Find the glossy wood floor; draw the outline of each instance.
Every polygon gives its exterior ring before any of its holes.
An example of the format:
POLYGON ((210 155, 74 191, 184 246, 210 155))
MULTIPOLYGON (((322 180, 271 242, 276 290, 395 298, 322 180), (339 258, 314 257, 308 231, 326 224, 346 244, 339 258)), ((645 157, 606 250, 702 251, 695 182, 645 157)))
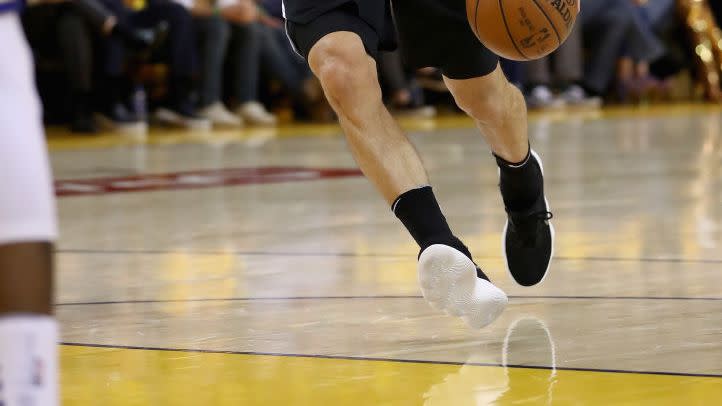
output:
POLYGON ((511 295, 509 308, 496 323, 481 331, 467 330, 461 321, 435 312, 421 299, 415 272, 416 246, 384 203, 357 172, 335 125, 203 134, 158 133, 143 141, 110 136, 88 139, 58 135, 51 136, 52 159, 58 185, 62 235, 58 248, 58 316, 62 324, 62 376, 64 405, 643 405, 722 405, 722 109, 688 106, 637 111, 536 115, 530 123, 533 146, 544 157, 548 191, 557 230, 557 257, 543 286, 525 289, 514 285, 502 269, 499 237, 505 218, 498 193, 495 165, 485 145, 466 119, 455 118, 406 123, 422 155, 450 223, 495 282, 511 295))

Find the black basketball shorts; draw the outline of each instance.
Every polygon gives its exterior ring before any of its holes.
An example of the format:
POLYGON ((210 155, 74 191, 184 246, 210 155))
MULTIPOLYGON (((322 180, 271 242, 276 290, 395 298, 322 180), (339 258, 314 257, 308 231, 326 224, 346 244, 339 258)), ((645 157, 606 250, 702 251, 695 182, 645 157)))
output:
POLYGON ((405 61, 411 68, 434 67, 440 68, 445 76, 454 79, 466 79, 488 75, 497 67, 498 57, 482 45, 470 28, 466 17, 465 0, 283 0, 287 32, 291 41, 298 52, 305 57, 318 40, 330 33, 341 31, 354 32, 360 37, 368 54, 376 59, 379 51, 392 50, 399 44, 405 61))

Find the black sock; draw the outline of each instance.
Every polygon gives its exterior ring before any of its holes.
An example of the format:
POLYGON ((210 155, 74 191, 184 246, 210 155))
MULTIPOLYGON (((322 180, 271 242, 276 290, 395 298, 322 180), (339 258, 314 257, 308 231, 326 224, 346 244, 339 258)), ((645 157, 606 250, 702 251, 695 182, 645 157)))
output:
POLYGON ((500 169, 500 187, 503 200, 508 211, 523 211, 533 206, 543 189, 543 180, 541 169, 536 161, 531 155, 531 149, 525 159, 518 163, 511 163, 494 154, 500 169))
MULTIPOLYGON (((404 193, 397 198, 392 205, 392 210, 395 214, 399 218, 420 247, 420 253, 429 246, 436 244, 447 245, 460 251, 473 262, 473 257, 468 249, 451 231, 430 186, 426 186, 421 188, 413 189, 404 193)), ((477 265, 477 276, 488 281, 489 279, 477 265)))
POLYGON ((450 246, 460 251, 473 261, 472 257, 468 249, 451 231, 430 186, 426 186, 405 192, 396 199, 392 206, 394 213, 402 222, 420 247, 422 251, 433 244, 441 244, 450 246))

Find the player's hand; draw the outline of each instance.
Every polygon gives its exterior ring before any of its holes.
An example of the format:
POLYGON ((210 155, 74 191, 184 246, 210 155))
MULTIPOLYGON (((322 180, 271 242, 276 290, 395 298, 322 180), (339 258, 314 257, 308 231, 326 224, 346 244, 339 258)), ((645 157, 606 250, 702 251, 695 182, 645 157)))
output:
POLYGON ((241 0, 235 4, 222 8, 220 11, 221 16, 228 21, 239 24, 247 24, 257 20, 259 16, 257 5, 252 0, 241 0))

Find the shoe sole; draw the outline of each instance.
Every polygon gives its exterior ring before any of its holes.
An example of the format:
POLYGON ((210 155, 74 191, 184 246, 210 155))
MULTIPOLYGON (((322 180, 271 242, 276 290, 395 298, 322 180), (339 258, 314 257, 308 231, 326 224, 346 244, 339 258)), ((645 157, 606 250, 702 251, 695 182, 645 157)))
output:
POLYGON ((508 302, 507 295, 497 287, 487 281, 476 276, 476 266, 463 253, 449 246, 436 244, 425 249, 419 257, 418 274, 423 296, 433 308, 443 310, 449 314, 460 317, 472 328, 481 328, 491 323, 502 313, 508 302))
MULTIPOLYGON (((524 287, 528 287, 537 286, 543 283, 548 276, 552 261, 554 257, 555 249, 555 230, 553 225, 549 220, 548 224, 550 228, 551 242, 551 253, 548 265, 541 280, 535 284, 530 286, 526 286, 519 284, 513 276, 509 268, 508 259, 506 252, 506 236, 509 226, 509 222, 507 218, 503 231, 501 240, 502 244, 502 253, 505 264, 505 268, 509 277, 516 283, 524 287)), ((534 150, 530 150, 531 155, 536 159, 539 164, 543 177, 544 175, 544 171, 543 164, 540 157, 538 155, 534 150)), ((545 201, 546 211, 550 211, 550 207, 546 195, 544 199, 545 201)), ((499 177, 500 175, 500 169, 499 171, 499 177)))

